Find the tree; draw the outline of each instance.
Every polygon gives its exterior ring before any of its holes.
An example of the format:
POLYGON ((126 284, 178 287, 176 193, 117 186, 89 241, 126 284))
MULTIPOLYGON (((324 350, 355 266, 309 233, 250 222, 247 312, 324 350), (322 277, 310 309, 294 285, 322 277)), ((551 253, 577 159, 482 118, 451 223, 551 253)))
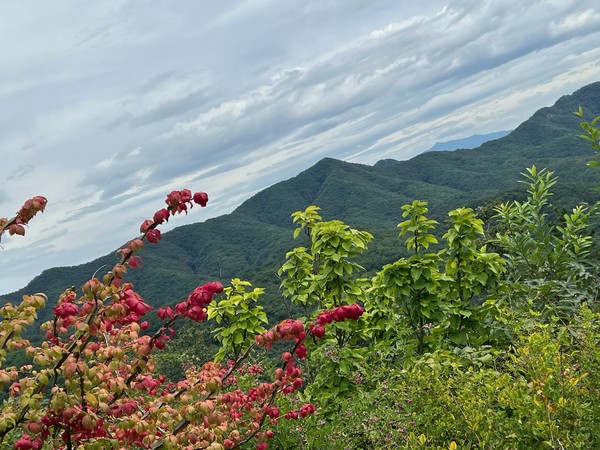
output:
MULTIPOLYGON (((22 335, 25 328, 34 324, 37 311, 46 304, 45 294, 26 295, 18 305, 7 303, 0 310, 0 387, 7 388, 9 396, 0 409, 0 441, 18 450, 39 449, 48 446, 65 449, 80 448, 95 449, 116 448, 236 448, 252 440, 258 441, 257 448, 267 449, 266 440, 274 435, 270 429, 280 418, 275 401, 279 396, 291 394, 302 386, 302 373, 289 352, 282 353, 282 366, 273 371, 271 382, 264 368, 247 362, 251 352, 266 341, 292 340, 296 353, 306 355, 304 323, 297 320, 285 321, 268 330, 261 327, 266 318, 259 307, 250 310, 248 303, 260 296, 260 290, 246 292, 247 283, 235 279, 227 289, 220 282, 209 282, 193 290, 185 300, 156 311, 163 324, 153 333, 147 334, 149 324, 143 319, 152 309, 125 279, 128 270, 141 264, 136 253, 147 243, 158 243, 162 237, 158 226, 176 214, 190 210, 194 204, 205 206, 209 197, 203 192, 193 194, 186 189, 172 192, 166 198, 167 207, 159 210, 140 226, 141 235, 118 250, 119 260, 101 279, 92 278, 78 290, 70 287, 64 291, 53 310, 53 319, 41 325, 46 341, 34 346, 22 335), (216 335, 222 345, 216 359, 201 366, 190 366, 185 373, 185 379, 176 384, 167 382, 166 377, 156 373, 153 354, 175 337, 174 324, 183 318, 202 323, 210 316, 222 324, 216 335), (23 349, 30 362, 20 367, 6 366, 7 354, 23 349), (216 304, 214 298, 223 292, 226 297, 216 304), (225 355, 234 358, 221 363, 225 355)), ((13 219, 0 219, 0 235, 6 230, 12 235, 24 235, 26 223, 47 206, 45 197, 36 197, 27 201, 13 219)), ((284 416, 293 419, 311 414, 315 409, 311 404, 304 404, 297 411, 292 408, 284 416)))

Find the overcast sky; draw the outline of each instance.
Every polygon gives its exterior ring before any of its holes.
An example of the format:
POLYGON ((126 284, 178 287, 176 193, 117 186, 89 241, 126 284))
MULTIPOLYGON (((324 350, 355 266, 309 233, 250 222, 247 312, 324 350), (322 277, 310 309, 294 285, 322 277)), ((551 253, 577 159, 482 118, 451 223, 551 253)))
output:
POLYGON ((176 188, 209 192, 209 206, 172 219, 170 226, 196 222, 231 211, 245 199, 273 183, 290 178, 326 156, 370 165, 383 158, 408 159, 442 141, 514 128, 541 107, 553 104, 559 97, 600 79, 600 16, 595 0, 427 0, 293 0, 51 1, 1 1, 0 7, 0 217, 13 215, 27 198, 44 194, 48 199, 47 211, 33 220, 24 238, 3 236, 0 252, 0 294, 19 289, 45 268, 79 264, 111 252, 137 233, 140 223, 163 205, 165 194, 176 188))

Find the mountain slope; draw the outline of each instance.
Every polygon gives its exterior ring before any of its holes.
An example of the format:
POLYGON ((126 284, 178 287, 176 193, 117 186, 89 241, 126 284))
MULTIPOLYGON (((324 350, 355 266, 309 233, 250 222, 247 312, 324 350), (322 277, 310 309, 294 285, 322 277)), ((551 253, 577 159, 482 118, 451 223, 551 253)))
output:
MULTIPOLYGON (((165 234, 159 245, 148 245, 141 255, 145 264, 138 270, 131 270, 129 276, 149 303, 156 307, 176 300, 197 285, 221 276, 224 280, 240 277, 268 289, 268 309, 277 316, 287 315, 278 295, 276 272, 287 251, 300 243, 292 241, 290 213, 313 204, 320 206, 325 219, 338 218, 355 227, 368 230, 376 236, 363 262, 368 269, 374 269, 398 257, 402 250, 397 238, 396 224, 402 220, 400 206, 415 199, 429 200, 431 216, 443 224, 446 213, 454 207, 483 205, 495 198, 520 195, 519 173, 533 164, 554 170, 559 177, 554 202, 558 207, 573 206, 576 201, 594 201, 599 198, 595 187, 600 184, 600 172, 586 167, 586 162, 593 157, 585 142, 578 138, 578 118, 571 113, 581 105, 589 114, 600 115, 600 82, 587 86, 568 96, 561 97, 554 106, 541 109, 507 136, 484 144, 477 149, 427 152, 407 161, 383 160, 372 166, 349 163, 327 158, 295 177, 267 188, 246 201, 230 214, 177 228, 165 234)), ((89 263, 73 267, 46 270, 20 291, 5 295, 4 299, 15 300, 24 293, 47 292, 52 302, 66 286, 81 284, 103 265, 113 265, 116 256, 108 255, 89 263)), ((52 309, 48 307, 42 316, 48 316, 52 309)))

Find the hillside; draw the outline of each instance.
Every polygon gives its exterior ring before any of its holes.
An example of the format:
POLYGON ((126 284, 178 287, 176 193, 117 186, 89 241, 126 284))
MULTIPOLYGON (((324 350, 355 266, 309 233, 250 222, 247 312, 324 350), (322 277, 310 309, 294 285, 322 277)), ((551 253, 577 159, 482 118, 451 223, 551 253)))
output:
MULTIPOLYGON (((398 244, 396 225, 401 219, 400 206, 415 199, 429 200, 431 217, 443 223, 446 212, 458 206, 475 207, 486 204, 497 198, 518 195, 520 174, 527 166, 547 167, 559 176, 553 203, 558 207, 571 206, 578 200, 596 201, 599 197, 595 187, 600 183, 599 172, 585 166, 592 156, 588 146, 575 136, 579 135, 578 119, 573 114, 580 104, 588 114, 600 115, 600 81, 562 97, 551 107, 543 108, 505 137, 486 143, 475 149, 465 150, 426 152, 408 161, 384 160, 372 166, 349 163, 327 158, 293 178, 274 185, 250 198, 230 214, 195 224, 183 226, 166 233, 160 244, 147 247, 141 254, 145 264, 139 269, 130 271, 130 277, 146 300, 155 307, 174 302, 171 292, 183 294, 210 279, 238 277, 268 289, 268 311, 280 317, 287 314, 279 301, 275 272, 284 259, 285 252, 293 248, 291 213, 312 204, 320 206, 325 219, 338 218, 355 227, 367 230, 374 234, 375 240, 363 262, 369 270, 397 258, 403 247, 398 244)), ((32 280, 24 289, 2 296, 7 300, 15 300, 25 293, 46 292, 52 301, 67 286, 80 285, 102 266, 115 262, 115 255, 107 255, 80 266, 48 269, 32 280)))

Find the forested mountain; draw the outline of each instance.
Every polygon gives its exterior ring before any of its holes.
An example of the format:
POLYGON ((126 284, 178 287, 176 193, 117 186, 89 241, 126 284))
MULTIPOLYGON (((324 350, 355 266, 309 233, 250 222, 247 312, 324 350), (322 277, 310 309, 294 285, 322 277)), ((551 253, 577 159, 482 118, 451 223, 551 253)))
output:
MULTIPOLYGON (((3 448, 516 449, 600 448, 600 263, 598 258, 600 82, 563 97, 553 107, 541 109, 509 135, 471 150, 430 152, 404 162, 380 161, 372 167, 326 159, 291 179, 268 188, 245 202, 231 214, 167 232, 158 245, 148 245, 142 253, 135 239, 114 267, 115 254, 76 267, 51 269, 37 277, 23 291, 49 293, 49 302, 42 295, 25 295, 0 310, 0 441, 3 448), (140 253, 145 264, 125 277, 134 287, 122 283, 123 264, 135 266, 140 253), (103 280, 92 279, 76 287, 97 273, 113 268, 103 280), (36 313, 45 323, 36 327, 36 313)), ((169 209, 204 203, 202 194, 186 200, 179 190, 168 195, 169 209)), ((142 226, 147 242, 160 240, 155 226, 163 222, 162 210, 142 226)), ((20 217, 29 218, 29 209, 23 208, 20 217)))
MULTIPOLYGON (((279 301, 276 270, 283 263, 285 253, 296 245, 292 238, 291 213, 311 205, 319 205, 324 219, 339 218, 353 227, 370 231, 376 237, 362 262, 368 270, 398 258, 404 247, 398 240, 396 226, 401 220, 401 206, 415 199, 428 200, 430 217, 444 224, 446 212, 459 206, 480 207, 499 199, 523 195, 518 182, 525 168, 534 165, 552 170, 559 178, 553 201, 556 208, 572 206, 578 201, 594 201, 598 199, 599 172, 585 166, 592 156, 588 145, 579 138, 579 119, 572 114, 581 105, 589 115, 600 115, 600 81, 562 97, 551 107, 542 108, 507 136, 468 150, 426 152, 408 161, 382 160, 372 166, 354 164, 327 158, 293 178, 271 186, 246 201, 230 214, 177 228, 167 233, 158 245, 149 245, 141 254, 145 264, 139 269, 130 271, 128 276, 148 302, 156 307, 179 300, 171 297, 173 292, 184 293, 209 280, 237 277, 267 288, 268 310, 276 315, 286 315, 279 301)), ((117 257, 112 254, 82 265, 49 269, 32 280, 25 288, 4 296, 8 300, 20 298, 23 293, 46 292, 52 302, 65 287, 81 284, 105 264, 112 266, 117 257)), ((46 318, 51 309, 47 306, 41 317, 46 318)))

